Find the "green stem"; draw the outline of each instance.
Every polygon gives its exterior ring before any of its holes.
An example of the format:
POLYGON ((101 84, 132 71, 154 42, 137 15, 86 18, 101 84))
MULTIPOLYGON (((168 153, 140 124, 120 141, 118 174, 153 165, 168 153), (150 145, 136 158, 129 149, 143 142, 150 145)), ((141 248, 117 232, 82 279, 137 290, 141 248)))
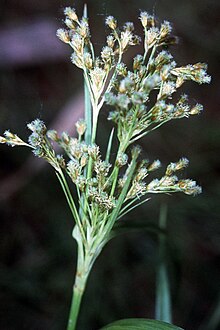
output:
POLYGON ((69 316, 67 330, 75 330, 76 328, 78 316, 80 309, 81 302, 85 289, 87 280, 91 269, 92 261, 91 253, 88 250, 87 253, 84 249, 84 245, 83 245, 81 240, 78 236, 78 235, 75 236, 73 235, 77 242, 78 253, 77 258, 77 266, 75 278, 75 282, 73 288, 73 292, 72 299, 69 316))
POLYGON ((85 289, 86 283, 88 276, 89 273, 80 273, 78 270, 76 274, 75 282, 73 290, 73 294, 70 311, 68 323, 67 330, 75 330, 76 328, 77 321, 81 303, 82 299, 85 289))
POLYGON ((77 320, 80 307, 82 296, 82 294, 81 294, 75 290, 73 292, 73 297, 71 305, 70 314, 68 322, 68 325, 67 330, 73 330, 75 329, 77 320))
POLYGON ((86 82, 86 80, 84 77, 84 90, 85 108, 85 119, 86 123, 85 140, 87 144, 89 144, 91 143, 91 139, 92 125, 91 126, 92 120, 92 111, 91 107, 90 94, 88 86, 86 82))
POLYGON ((114 179, 112 184, 111 193, 110 191, 110 196, 113 196, 114 194, 117 183, 117 180, 119 172, 119 167, 115 167, 114 170, 114 179))
POLYGON ((94 144, 95 142, 97 130, 98 116, 98 108, 96 104, 93 107, 93 123, 92 132, 91 143, 94 144))
MULTIPOLYGON (((118 220, 131 211, 137 207, 150 200, 150 198, 147 198, 138 203, 127 209, 127 207, 123 208, 121 212, 120 213, 120 217, 119 215, 118 220)), ((136 199, 132 200, 132 203, 128 203, 131 205, 140 198, 135 198, 136 199)), ((126 207, 128 205, 127 203, 126 207)))
MULTIPOLYGON (((133 122, 128 133, 126 138, 125 141, 121 142, 120 143, 117 154, 116 156, 114 169, 112 173, 113 179, 112 188, 110 194, 110 196, 113 196, 115 191, 116 186, 119 172, 119 168, 116 164, 117 158, 120 153, 124 153, 129 145, 129 141, 131 137, 133 127, 134 123, 134 119, 133 122)), ((135 116, 134 117, 135 119, 135 116)))
POLYGON ((56 172, 56 174, 60 183, 64 193, 69 206, 72 213, 74 219, 80 230, 83 240, 86 241, 84 232, 79 215, 73 199, 67 183, 62 171, 58 172, 56 172))
POLYGON ((81 240, 78 236, 76 231, 76 236, 73 235, 77 242, 78 248, 77 264, 77 268, 75 278, 75 282, 73 288, 73 292, 72 299, 68 321, 67 330, 74 330, 76 329, 78 317, 83 296, 85 290, 88 277, 91 271, 93 265, 96 259, 101 251, 101 245, 99 240, 94 244, 89 245, 86 249, 81 240), (96 248, 99 247, 99 249, 96 248))
POLYGON ((172 314, 171 299, 169 279, 168 269, 167 262, 167 251, 166 247, 167 241, 166 243, 167 238, 164 233, 167 227, 167 205, 162 203, 160 208, 159 225, 160 230, 161 228, 161 232, 159 235, 159 263, 157 272, 156 289, 156 303, 155 318, 165 322, 172 323, 172 314))
POLYGON ((138 135, 131 140, 130 143, 131 144, 132 144, 136 141, 140 139, 149 133, 157 129, 165 123, 169 121, 170 120, 171 120, 170 118, 161 122, 157 125, 150 129, 145 131, 139 135, 138 135))

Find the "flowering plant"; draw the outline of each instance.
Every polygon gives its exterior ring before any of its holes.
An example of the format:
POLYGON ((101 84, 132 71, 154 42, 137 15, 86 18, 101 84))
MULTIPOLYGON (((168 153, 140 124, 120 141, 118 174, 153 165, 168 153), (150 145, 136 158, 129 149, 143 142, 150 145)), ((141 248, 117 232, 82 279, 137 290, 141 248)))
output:
MULTIPOLYGON (((57 30, 58 39, 68 44, 74 50, 70 61, 83 71, 85 83, 85 118, 76 122, 77 137, 72 137, 64 131, 60 136, 56 130, 48 130, 43 121, 37 119, 26 125, 32 133, 26 143, 15 134, 6 130, 0 142, 13 146, 26 146, 31 148, 35 156, 45 159, 54 169, 65 195, 75 223, 73 234, 78 246, 78 255, 73 297, 68 324, 68 330, 75 330, 81 300, 89 274, 95 261, 111 237, 111 232, 118 221, 129 212, 150 199, 149 194, 182 192, 189 195, 201 194, 201 188, 191 179, 179 179, 176 174, 188 165, 188 161, 185 157, 167 166, 163 176, 157 179, 150 179, 150 174, 161 166, 159 159, 152 162, 140 158, 141 148, 133 144, 172 119, 178 119, 201 113, 202 105, 189 106, 186 95, 181 95, 176 102, 172 102, 173 96, 185 81, 192 80, 200 84, 211 82, 206 72, 207 66, 203 63, 178 67, 171 54, 163 48, 176 42, 170 23, 166 21, 159 25, 155 18, 146 12, 141 12, 140 19, 144 31, 143 54, 137 54, 133 60, 133 68, 129 71, 122 57, 129 47, 142 43, 141 38, 134 33, 134 23, 128 22, 120 29, 115 18, 110 16, 105 19, 110 31, 100 55, 96 57, 91 37, 86 8, 81 20, 73 8, 67 7, 64 11, 66 28, 57 30), (114 127, 110 134, 105 154, 102 156, 96 139, 99 114, 106 102, 112 109, 107 118, 113 122, 114 127), (115 157, 111 152, 113 140, 117 140, 117 152, 115 157), (54 147, 55 142, 62 150, 62 154, 57 154, 54 147), (77 198, 73 198, 72 187, 73 184, 77 198)), ((134 329, 136 325, 149 329, 178 329, 173 326, 155 321, 143 320, 130 320, 116 323, 123 329, 132 324, 134 329)), ((113 324, 105 329, 116 329, 113 324)))

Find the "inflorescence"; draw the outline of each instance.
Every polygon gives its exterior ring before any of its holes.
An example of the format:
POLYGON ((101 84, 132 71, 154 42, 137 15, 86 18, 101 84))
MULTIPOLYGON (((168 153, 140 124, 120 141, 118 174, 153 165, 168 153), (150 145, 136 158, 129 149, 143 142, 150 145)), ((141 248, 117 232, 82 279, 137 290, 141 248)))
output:
MULTIPOLYGON (((139 160, 141 151, 139 147, 130 145, 172 119, 178 119, 198 114, 202 111, 202 105, 198 104, 191 106, 186 95, 181 95, 175 104, 172 100, 174 95, 184 82, 191 80, 201 84, 210 82, 210 77, 206 72, 207 66, 203 63, 178 67, 169 51, 163 50, 163 46, 167 46, 176 42, 176 38, 172 34, 172 28, 169 22, 165 21, 159 25, 154 16, 150 15, 146 12, 141 12, 139 19, 143 27, 144 34, 143 43, 143 54, 137 54, 133 60, 133 68, 129 71, 123 60, 123 55, 129 47, 141 43, 141 38, 134 33, 134 26, 133 22, 127 22, 120 30, 117 20, 111 16, 107 17, 105 22, 110 31, 106 39, 106 43, 97 57, 92 43, 88 18, 84 16, 80 19, 74 9, 67 7, 64 11, 66 28, 57 30, 57 35, 60 40, 70 45, 73 50, 71 57, 71 62, 83 71, 89 93, 92 106, 92 135, 91 140, 86 142, 84 137, 88 126, 83 118, 76 123, 78 138, 69 136, 65 131, 60 135, 54 130, 48 130, 43 122, 37 119, 27 125, 32 132, 27 143, 21 140, 16 134, 6 131, 0 139, 0 143, 6 143, 12 146, 22 145, 31 147, 36 156, 43 158, 53 166, 63 187, 74 217, 83 237, 94 235, 101 229, 108 226, 108 221, 115 221, 122 215, 140 204, 140 199, 149 194, 182 192, 189 195, 195 195, 200 193, 201 189, 194 180, 178 178, 176 173, 185 169, 189 162, 185 157, 174 163, 170 163, 167 167, 164 175, 159 179, 149 179, 151 172, 158 169, 161 165, 159 159, 151 163, 147 160, 139 160), (110 164, 110 155, 101 156, 99 147, 96 143, 96 135, 98 116, 104 102, 114 109, 109 112, 108 119, 112 121, 116 127, 119 145, 117 154, 114 160, 110 164), (75 185, 78 198, 78 210, 69 194, 68 185, 64 178, 64 172, 75 185), (55 142, 63 149, 63 155, 57 155, 54 149, 55 142), (155 101, 152 106, 151 96, 153 91, 155 101), (91 225, 94 232, 91 234, 91 225)), ((111 138, 109 144, 111 150, 111 138)))

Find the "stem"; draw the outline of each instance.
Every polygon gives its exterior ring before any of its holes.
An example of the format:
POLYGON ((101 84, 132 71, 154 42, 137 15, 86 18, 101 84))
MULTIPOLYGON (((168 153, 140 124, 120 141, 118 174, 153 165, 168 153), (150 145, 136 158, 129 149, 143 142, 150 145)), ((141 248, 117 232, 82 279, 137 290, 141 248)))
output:
POLYGON ((96 104, 93 107, 93 122, 92 133, 91 142, 92 144, 95 143, 96 135, 97 131, 98 115, 98 108, 96 104))
POLYGON ((68 323, 67 330, 75 330, 76 328, 77 321, 80 308, 81 302, 84 292, 86 284, 86 283, 89 273, 81 273, 77 270, 74 287, 73 289, 73 293, 68 323))
POLYGON ((116 156, 114 169, 112 173, 113 177, 112 190, 111 188, 110 196, 113 196, 115 191, 116 186, 119 172, 119 168, 116 164, 117 158, 120 153, 124 153, 129 145, 130 144, 129 142, 131 138, 133 128, 135 123, 135 120, 136 116, 135 116, 137 109, 135 112, 133 121, 131 125, 128 133, 126 138, 122 143, 120 140, 120 143, 117 154, 116 156))
POLYGON ((91 268, 92 262, 92 258, 90 254, 90 253, 85 251, 81 240, 77 238, 77 235, 75 238, 77 241, 78 248, 77 265, 76 273, 75 278, 75 282, 73 288, 73 292, 70 310, 68 322, 67 330, 75 330, 76 328, 77 321, 81 303, 82 298, 85 290, 86 284, 91 268))
POLYGON ((56 174, 58 178, 64 193, 71 211, 74 219, 80 230, 83 239, 85 242, 85 236, 84 232, 79 215, 73 199, 67 183, 62 171, 58 172, 56 172, 56 174))
POLYGON ((165 231, 167 227, 167 205, 162 203, 160 208, 159 225, 160 230, 161 228, 161 232, 159 235, 159 263, 157 272, 156 289, 156 303, 155 318, 165 322, 172 323, 172 313, 171 300, 170 287, 168 270, 167 259, 167 251, 166 246, 167 242, 167 238, 162 231, 165 231))
POLYGON ((84 90, 85 108, 85 115, 86 127, 85 136, 85 140, 87 144, 90 144, 91 140, 92 124, 91 126, 92 118, 92 114, 90 96, 88 85, 87 85, 85 77, 84 78, 84 90))
POLYGON ((132 204, 131 202, 125 206, 122 210, 122 213, 121 211, 119 218, 118 216, 118 220, 131 211, 135 208, 150 200, 150 198, 147 198, 136 204, 131 207, 127 210, 127 207, 125 207, 129 205, 129 204, 131 205, 138 199, 140 198, 134 198, 136 199, 132 200, 132 204))
POLYGON ((99 240, 93 245, 91 239, 91 245, 86 248, 85 247, 81 240, 76 233, 76 236, 73 235, 77 242, 78 248, 77 264, 77 268, 75 278, 75 282, 73 288, 73 292, 70 310, 67 328, 67 330, 75 330, 76 328, 79 313, 82 299, 85 290, 88 277, 91 271, 93 265, 96 259, 102 250, 101 245, 99 240))
MULTIPOLYGON (((122 59, 123 52, 122 51, 121 46, 121 42, 119 37, 116 31, 115 32, 115 37, 118 42, 119 46, 119 55, 117 63, 115 66, 115 67, 114 71, 110 80, 107 88, 106 89, 104 94, 108 93, 108 91, 109 93, 112 87, 112 83, 114 80, 117 74, 117 70, 116 70, 119 63, 121 63, 122 59)), ((104 103, 105 99, 104 95, 98 105, 98 112, 101 109, 104 103)))
POLYGON ((80 307, 82 296, 82 294, 81 294, 75 290, 73 292, 73 297, 71 305, 70 314, 68 322, 67 330, 73 330, 75 329, 77 320, 80 307))
POLYGON ((107 224, 106 223, 105 230, 105 238, 107 238, 116 221, 119 214, 122 206, 126 197, 130 184, 132 180, 133 175, 137 164, 137 159, 138 155, 133 158, 131 163, 130 165, 129 172, 127 176, 127 179, 124 185, 117 201, 117 203, 113 211, 112 212, 107 224))
POLYGON ((171 120, 170 118, 161 122, 157 125, 150 129, 146 131, 145 131, 139 135, 133 138, 130 142, 130 144, 134 143, 137 139, 138 140, 146 135, 151 132, 157 129, 165 123, 169 121, 170 120, 171 120))

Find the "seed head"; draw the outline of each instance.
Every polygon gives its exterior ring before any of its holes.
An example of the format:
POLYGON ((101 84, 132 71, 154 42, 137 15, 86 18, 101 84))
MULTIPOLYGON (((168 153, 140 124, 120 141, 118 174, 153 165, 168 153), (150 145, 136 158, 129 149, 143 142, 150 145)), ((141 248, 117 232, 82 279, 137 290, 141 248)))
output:
POLYGON ((74 30, 76 29, 76 23, 74 21, 67 17, 64 22, 65 22, 65 24, 69 29, 74 30))
POLYGON ((148 171, 146 167, 142 167, 138 169, 136 175, 135 180, 138 182, 142 180, 146 177, 147 177, 148 173, 148 171))
POLYGON ((84 19, 82 20, 81 21, 79 27, 77 29, 78 34, 84 39, 89 37, 90 35, 88 21, 84 19))
POLYGON ((131 151, 132 159, 137 159, 140 154, 142 149, 141 148, 138 144, 137 146, 134 146, 131 151))
POLYGON ((131 97, 133 105, 134 104, 139 104, 139 105, 143 104, 146 100, 146 94, 142 92, 134 92, 131 97))
POLYGON ((65 43, 69 43, 70 41, 70 36, 68 31, 64 29, 61 28, 57 30, 56 34, 59 39, 65 43))
POLYGON ((93 68, 93 62, 91 54, 88 52, 87 51, 84 55, 83 60, 84 58, 84 63, 86 68, 90 70, 93 68))
POLYGON ((46 134, 48 138, 52 140, 53 141, 58 142, 59 141, 59 137, 57 131, 55 130, 48 130, 46 134))
POLYGON ((94 144, 95 145, 92 145, 88 146, 88 155, 91 156, 91 157, 93 160, 97 160, 99 156, 100 151, 99 150, 99 146, 98 146, 94 144))
POLYGON ((81 56, 83 48, 83 40, 82 36, 81 36, 78 34, 73 34, 72 39, 71 37, 71 42, 70 44, 71 46, 74 50, 78 56, 81 56))
POLYGON ((86 123, 84 119, 79 119, 76 123, 75 125, 77 130, 77 133, 80 135, 78 136, 82 136, 85 132, 86 128, 86 123))
POLYGON ((39 133, 34 132, 29 136, 28 141, 31 146, 36 147, 41 146, 43 142, 43 138, 42 135, 37 134, 39 133))
POLYGON ((137 197, 139 198, 146 193, 146 185, 143 181, 137 182, 138 181, 133 181, 132 185, 130 189, 127 194, 126 199, 129 199, 137 197))
POLYGON ((75 181, 76 186, 81 190, 79 191, 85 191, 86 189, 87 180, 86 179, 84 176, 80 175, 80 177, 79 175, 75 181))
POLYGON ((138 70, 143 62, 143 57, 142 55, 138 55, 134 58, 133 63, 133 68, 134 70, 138 70))
POLYGON ((76 53, 73 53, 70 58, 72 63, 78 67, 82 69, 83 69, 83 62, 82 57, 77 55, 76 53))
POLYGON ((85 167, 88 162, 88 154, 87 153, 83 153, 80 160, 80 165, 83 167, 85 167))
POLYGON ((160 168, 161 166, 161 162, 159 160, 155 160, 153 163, 148 166, 148 169, 147 167, 148 172, 151 172, 156 170, 160 168))
POLYGON ((128 107, 130 103, 130 98, 125 94, 118 94, 117 98, 116 99, 116 104, 119 108, 124 109, 128 109, 128 107))
POLYGON ((70 141, 70 138, 68 134, 69 133, 63 132, 61 136, 62 142, 67 145, 68 145, 70 141))
POLYGON ((133 22, 126 22, 123 27, 124 30, 126 31, 130 31, 130 32, 134 31, 134 26, 133 22))
POLYGON ((117 27, 117 23, 116 19, 112 16, 108 16, 105 21, 106 25, 109 26, 110 29, 115 30, 117 27))
POLYGON ((108 35, 110 36, 107 36, 107 45, 112 48, 113 48, 115 43, 115 39, 112 35, 108 35))
POLYGON ((197 182, 190 179, 186 179, 178 182, 178 185, 182 192, 183 191, 185 194, 190 195, 194 195, 194 196, 201 193, 202 192, 202 188, 195 183, 197 182))
POLYGON ((147 186, 146 189, 148 192, 152 192, 153 191, 159 186, 160 182, 158 179, 156 179, 152 180, 147 186))
POLYGON ((194 107, 191 108, 189 112, 191 116, 192 115, 196 115, 200 113, 203 109, 203 106, 202 105, 197 103, 194 107))
POLYGON ((164 21, 162 25, 161 23, 160 34, 160 39, 164 39, 171 33, 172 29, 170 22, 166 21, 164 21))
POLYGON ((7 129, 4 133, 4 137, 0 136, 0 143, 7 143, 8 145, 13 147, 17 145, 18 146, 22 146, 22 145, 26 146, 30 146, 17 136, 16 134, 12 133, 8 130, 7 129))
POLYGON ((7 141, 4 137, 0 136, 0 143, 6 143, 7 141))
POLYGON ((65 168, 66 166, 65 160, 63 156, 64 155, 57 155, 56 157, 59 165, 61 168, 65 168))
POLYGON ((28 129, 29 129, 34 132, 41 134, 45 134, 46 132, 46 127, 43 121, 39 119, 37 119, 33 121, 32 122, 27 124, 28 129))
POLYGON ((106 71, 104 69, 97 67, 94 68, 94 69, 90 71, 90 75, 92 84, 92 88, 96 96, 98 95, 103 86, 104 79, 106 75, 106 71))
POLYGON ((97 174, 97 177, 100 177, 107 176, 111 167, 111 164, 104 161, 102 161, 98 159, 95 163, 94 165, 94 169, 97 174))
POLYGON ((118 64, 116 68, 117 72, 117 74, 122 76, 125 77, 127 76, 127 68, 125 64, 121 62, 121 63, 118 64))
POLYGON ((119 90, 120 93, 125 93, 131 90, 134 85, 134 82, 128 77, 126 77, 120 81, 119 90))
POLYGON ((128 158, 127 154, 123 153, 120 153, 117 158, 116 161, 116 165, 119 167, 121 167, 127 164, 128 160, 128 158))
POLYGON ((189 163, 189 160, 186 158, 184 157, 180 159, 176 164, 176 170, 181 170, 187 167, 189 163))
POLYGON ((113 54, 113 51, 111 47, 107 46, 106 46, 104 47, 103 48, 101 54, 101 58, 102 58, 104 62, 111 62, 113 54))
POLYGON ((170 96, 171 95, 176 91, 176 90, 175 86, 176 87, 174 82, 170 81, 167 81, 163 83, 161 91, 161 98, 170 96))
POLYGON ((75 182, 75 181, 79 176, 81 172, 81 170, 79 162, 76 160, 70 160, 67 164, 67 171, 72 180, 75 182))
POLYGON ((64 14, 72 20, 78 22, 78 17, 76 13, 74 8, 68 7, 67 6, 64 10, 64 14))
POLYGON ((143 26, 145 28, 150 25, 153 25, 154 23, 154 17, 150 15, 145 11, 143 12, 141 12, 139 19, 140 19, 143 26))
POLYGON ((37 157, 41 158, 45 157, 45 151, 39 146, 37 147, 33 150, 33 154, 37 157))
POLYGON ((159 36, 159 32, 160 33, 158 28, 156 27, 151 27, 147 32, 145 42, 146 42, 146 46, 148 49, 155 45, 159 36))
POLYGON ((81 144, 77 143, 79 144, 76 144, 74 148, 71 148, 71 154, 78 160, 80 160, 81 156, 82 158, 83 151, 81 147, 81 144))

